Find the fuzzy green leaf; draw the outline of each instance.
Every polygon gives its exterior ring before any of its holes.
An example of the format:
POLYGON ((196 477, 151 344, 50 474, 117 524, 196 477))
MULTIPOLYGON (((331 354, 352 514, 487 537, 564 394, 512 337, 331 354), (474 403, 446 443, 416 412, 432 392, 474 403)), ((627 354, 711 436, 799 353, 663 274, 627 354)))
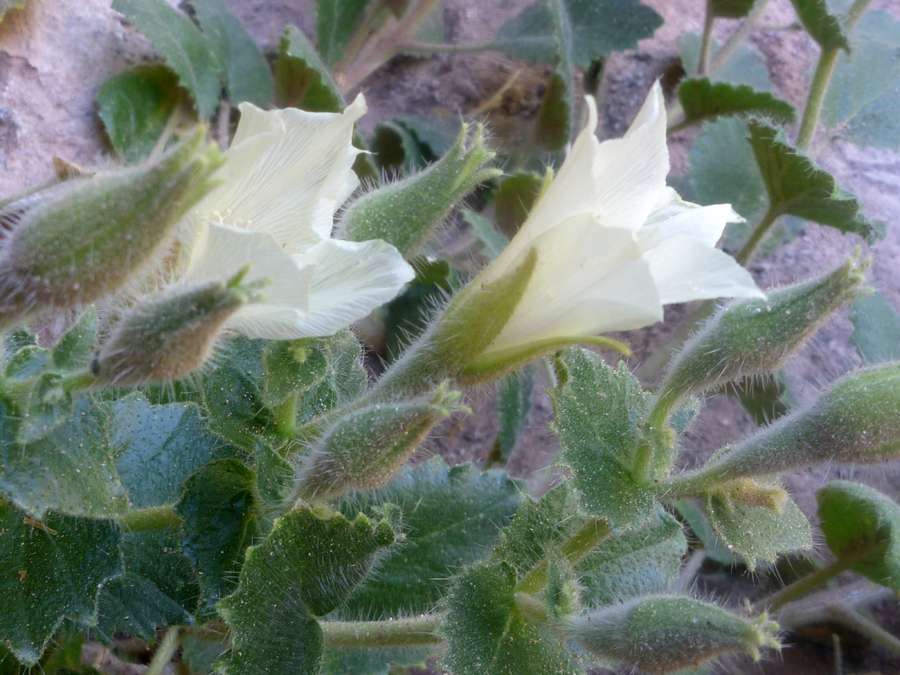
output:
POLYGON ((92 305, 81 313, 78 318, 55 343, 51 350, 51 361, 54 369, 61 372, 68 372, 83 369, 89 365, 93 356, 93 348, 96 341, 98 325, 97 309, 92 305))
POLYGON ((849 121, 840 134, 845 140, 862 145, 895 149, 900 145, 900 86, 895 78, 895 85, 877 99, 863 106, 857 115, 849 121))
POLYGON ((707 497, 707 510, 713 530, 729 551, 741 556, 751 572, 755 569, 757 558, 772 563, 782 552, 811 549, 812 545, 811 531, 806 518, 789 496, 780 514, 766 506, 749 506, 735 503, 717 494, 707 497))
POLYGON ((278 59, 274 62, 275 84, 275 102, 280 107, 294 107, 313 112, 339 112, 344 109, 345 103, 330 74, 306 36, 294 26, 288 26, 281 39, 278 59))
POLYGON ((293 489, 294 477, 294 467, 280 455, 264 440, 260 439, 257 444, 254 451, 256 462, 257 488, 262 499, 271 505, 281 505, 288 499, 293 489))
POLYGON ((555 31, 557 50, 556 65, 546 89, 535 124, 534 137, 539 147, 551 151, 560 151, 566 146, 572 134, 573 124, 574 96, 572 74, 574 62, 574 34, 575 24, 570 16, 564 0, 547 0, 555 31))
POLYGON ((208 431, 197 406, 190 404, 151 405, 142 394, 134 393, 112 405, 111 433, 117 468, 128 493, 133 509, 171 504, 177 501, 182 492, 184 483, 191 475, 210 461, 234 456, 237 450, 208 431))
MULTIPOLYGON (((714 82, 723 82, 735 85, 747 85, 758 91, 769 92, 772 88, 763 54, 755 48, 747 44, 741 44, 725 63, 709 77, 714 82)), ((694 33, 684 33, 678 40, 679 51, 684 69, 688 78, 698 78, 698 69, 701 41, 701 37, 694 33)), ((715 56, 721 46, 713 40, 711 47, 711 56, 715 56)))
POLYGON ((391 675, 398 672, 403 673, 408 671, 403 667, 414 666, 424 667, 427 659, 433 652, 427 647, 408 647, 406 648, 364 649, 353 648, 339 649, 326 649, 324 660, 320 673, 324 675, 391 675))
POLYGON ((367 7, 369 0, 317 0, 316 8, 317 24, 316 32, 318 52, 322 60, 328 68, 332 68, 344 55, 345 50, 367 7))
POLYGON ((563 482, 550 490, 537 501, 523 494, 521 504, 510 526, 502 531, 500 542, 494 550, 492 559, 505 561, 513 566, 519 576, 523 576, 544 559, 548 552, 561 544, 585 523, 585 518, 578 514, 577 499, 568 482, 563 482))
POLYGON ((581 589, 581 600, 584 605, 594 607, 621 602, 636 596, 667 591, 677 578, 681 567, 681 560, 688 546, 680 523, 660 508, 656 517, 642 526, 608 538, 575 566, 581 589))
POLYGON ((820 524, 828 546, 838 558, 851 560, 851 569, 877 583, 900 591, 900 538, 895 539, 894 535, 900 533, 900 506, 893 500, 872 488, 856 483, 844 481, 835 481, 820 489, 816 494, 820 524))
POLYGON ((231 103, 235 105, 246 100, 261 108, 271 105, 273 96, 273 78, 265 57, 240 22, 221 0, 190 0, 200 26, 212 52, 221 66, 223 76, 231 103))
POLYGON ((167 64, 178 77, 180 83, 192 95, 201 118, 210 117, 217 107, 221 90, 220 74, 221 66, 205 37, 187 15, 174 9, 163 0, 114 0, 113 9, 125 15, 126 20, 150 40, 153 45, 166 59, 167 64))
POLYGON ((462 573, 456 580, 445 604, 447 609, 440 631, 448 644, 441 665, 455 675, 508 675, 512 673, 553 673, 561 675, 582 673, 581 668, 568 654, 559 640, 542 632, 539 626, 526 619, 516 608, 514 599, 516 575, 512 566, 501 561, 471 567, 462 573))
POLYGON ((701 544, 707 557, 722 565, 731 567, 740 563, 741 559, 731 552, 727 548, 715 534, 705 512, 694 500, 684 499, 675 501, 675 507, 679 515, 687 524, 696 539, 701 544))
POLYGON ((537 173, 520 171, 504 177, 500 182, 495 195, 494 208, 496 221, 500 231, 510 237, 514 235, 525 221, 544 185, 545 178, 537 173))
POLYGON ((97 599, 100 585, 121 574, 120 531, 113 521, 79 518, 50 513, 37 525, 26 514, 7 503, 0 503, 0 600, 0 639, 20 661, 29 665, 36 662, 61 623, 67 617, 86 624, 94 623, 97 618, 97 599))
MULTIPOLYGON (((635 0, 560 0, 560 5, 564 10, 573 29, 572 38, 572 60, 574 65, 585 68, 594 60, 608 56, 612 52, 636 48, 638 40, 650 37, 664 21, 655 11, 635 0)), ((556 62, 558 46, 549 0, 541 0, 528 6, 519 15, 503 24, 493 45, 511 57, 532 61, 556 62)))
MULTIPOLYGON (((900 76, 900 23, 887 12, 877 11, 864 14, 853 34, 853 51, 839 55, 822 107, 821 118, 826 127, 833 129, 850 120, 849 128, 842 130, 841 135, 846 136, 858 143, 863 141, 853 137, 861 131, 871 133, 871 126, 878 127, 878 115, 870 115, 888 102, 900 76), (868 113, 866 117, 874 117, 858 125, 856 118, 865 107, 868 113)), ((896 145, 900 141, 896 135, 885 137, 886 146, 896 145)))
POLYGON ((246 548, 260 532, 255 493, 255 475, 235 459, 226 459, 207 464, 187 481, 184 494, 174 510, 183 520, 184 541, 183 550, 198 571, 204 612, 212 613, 217 601, 234 591, 246 548))
POLYGON ((325 380, 328 373, 328 364, 325 354, 317 345, 318 340, 300 340, 296 341, 274 341, 266 346, 263 356, 265 374, 263 399, 267 406, 274 408, 293 394, 310 389, 325 380))
POLYGON ((684 109, 685 121, 691 124, 721 116, 754 114, 766 117, 781 123, 792 123, 795 117, 794 108, 789 104, 766 92, 757 91, 746 85, 735 85, 724 82, 713 82, 707 78, 684 80, 678 88, 678 97, 684 109))
POLYGON ((843 233, 854 233, 864 237, 871 237, 876 232, 872 224, 862 216, 860 203, 856 197, 838 187, 832 175, 814 164, 811 160, 785 141, 777 129, 764 122, 755 121, 750 123, 750 142, 768 193, 771 206, 778 213, 792 215, 836 228, 843 233))
POLYGON ((558 461, 572 471, 572 485, 578 491, 581 508, 589 514, 607 518, 614 529, 625 529, 648 520, 657 511, 652 489, 638 482, 631 469, 639 440, 638 425, 646 418, 648 398, 638 382, 622 363, 616 371, 603 363, 597 355, 581 349, 572 349, 565 355, 570 380, 551 394, 557 421, 553 427, 563 446, 558 461))
POLYGON ((127 164, 136 164, 147 158, 155 146, 167 124, 179 105, 183 93, 178 87, 177 77, 164 65, 139 66, 114 76, 105 82, 97 96, 98 112, 110 142, 121 160, 127 164))
POLYGON ((375 155, 378 168, 392 175, 405 175, 420 171, 446 153, 454 144, 460 133, 460 123, 454 118, 417 115, 400 115, 376 126, 375 133, 371 143, 371 150, 375 155))
POLYGON ((342 604, 369 572, 370 567, 382 550, 394 542, 394 533, 386 519, 374 523, 361 514, 351 521, 342 515, 300 508, 277 520, 272 531, 263 543, 247 550, 238 590, 218 604, 218 609, 233 631, 233 649, 222 660, 220 666, 227 675, 261 675, 277 672, 316 673, 321 662, 323 645, 321 630, 313 616, 324 616, 342 604))
POLYGON ((734 19, 746 16, 753 7, 755 0, 710 0, 708 4, 708 9, 713 15, 717 17, 734 19))
POLYGON ((0 400, 0 494, 37 518, 52 509, 68 515, 98 518, 111 517, 123 514, 128 508, 125 490, 116 472, 109 442, 106 415, 101 405, 82 395, 75 403, 72 415, 37 441, 23 445, 16 442, 18 422, 7 402, 0 400))
POLYGON ((867 363, 878 363, 900 359, 900 315, 881 293, 877 292, 851 302, 851 320, 854 326, 854 332, 850 339, 851 343, 855 345, 859 353, 867 363))
POLYGON ((488 460, 495 464, 506 465, 525 426, 526 419, 533 406, 532 399, 535 375, 533 366, 530 365, 504 378, 497 383, 497 393, 498 397, 496 415, 500 422, 500 429, 488 460))
POLYGON ((110 641, 117 630, 148 640, 153 640, 158 627, 192 623, 199 599, 197 574, 183 553, 181 533, 174 529, 123 534, 121 547, 124 557, 124 574, 103 586, 99 601, 99 620, 97 631, 110 641))
POLYGON ((849 51, 850 47, 847 36, 838 17, 830 12, 826 0, 791 0, 798 15, 804 27, 822 49, 840 48, 849 51))
POLYGON ((400 507, 405 538, 381 562, 371 578, 352 595, 343 614, 353 618, 408 615, 429 611, 448 589, 450 575, 461 566, 483 558, 497 540, 500 532, 511 520, 519 505, 519 487, 502 471, 481 472, 468 463, 449 468, 441 458, 435 458, 412 469, 405 469, 382 489, 365 492, 342 503, 341 510, 348 514, 362 512, 374 517, 383 502, 400 507))
POLYGON ((54 373, 45 373, 38 378, 25 406, 16 437, 18 443, 24 445, 35 442, 60 425, 72 412, 74 403, 72 394, 66 391, 63 385, 61 375, 54 373))

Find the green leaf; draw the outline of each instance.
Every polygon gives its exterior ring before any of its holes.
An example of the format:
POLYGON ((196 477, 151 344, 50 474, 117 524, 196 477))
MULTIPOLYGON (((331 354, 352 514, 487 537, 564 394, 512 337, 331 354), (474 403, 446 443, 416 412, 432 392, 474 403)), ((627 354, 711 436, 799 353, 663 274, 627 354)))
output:
POLYGON ((709 0, 708 5, 708 11, 717 17, 734 19, 743 17, 747 15, 753 7, 755 0, 709 0))
POLYGON ((547 0, 556 35, 557 49, 556 65, 546 89, 535 124, 534 137, 539 147, 552 152, 562 150, 567 144, 572 134, 573 124, 574 96, 572 74, 574 62, 574 25, 564 4, 566 0, 547 0))
POLYGON ((493 221, 468 208, 462 208, 460 212, 464 220, 469 224, 472 234, 483 244, 482 255, 490 260, 495 259, 509 242, 509 238, 495 227, 493 221))
POLYGON ((323 646, 322 632, 313 616, 324 616, 342 604, 366 575, 379 553, 394 541, 394 533, 386 519, 374 523, 360 513, 352 522, 342 515, 300 507, 277 521, 272 531, 263 543, 247 550, 238 590, 218 604, 217 608, 232 629, 233 649, 219 662, 226 675, 264 675, 276 672, 316 673, 321 662, 323 646))
POLYGON ((847 36, 842 27, 839 18, 830 12, 826 0, 791 0, 804 28, 809 33, 822 49, 840 48, 849 51, 850 47, 847 36))
POLYGON ((371 145, 379 169, 393 175, 411 174, 422 170, 429 164, 437 160, 453 146, 460 133, 460 124, 456 118, 418 115, 400 115, 376 126, 371 145))
POLYGON ((492 463, 506 465, 525 426, 527 416, 533 407, 532 398, 535 375, 533 366, 529 365, 524 368, 505 377, 497 383, 497 404, 496 415, 500 422, 500 429, 488 459, 492 463))
POLYGON ((510 526, 502 531, 500 542, 494 550, 492 559, 505 561, 515 568, 519 576, 524 576, 546 557, 547 553, 561 544, 585 523, 585 518, 579 514, 577 500, 569 482, 562 482, 544 495, 537 501, 526 495, 522 496, 521 504, 510 526))
MULTIPOLYGON (((864 14, 853 35, 853 51, 839 55, 822 107, 821 118, 826 127, 833 129, 851 119, 851 128, 843 130, 842 135, 854 136, 858 129, 868 130, 872 125, 878 126, 878 115, 857 127, 855 119, 867 105, 869 113, 875 112, 888 103, 900 77, 900 23, 886 12, 878 11, 864 14)), ((886 146, 897 145, 898 141, 896 135, 886 137, 886 146)))
POLYGON ((66 617, 89 625, 97 620, 97 599, 100 585, 121 574, 120 531, 113 521, 72 517, 50 512, 40 524, 27 518, 25 513, 6 503, 0 503, 0 629, 0 639, 21 662, 31 665, 37 661, 52 636, 66 617))
POLYGON ((100 405, 86 396, 80 396, 74 406, 73 414, 51 431, 35 442, 23 445, 16 442, 17 421, 16 416, 5 401, 0 400, 0 493, 30 514, 39 517, 51 509, 68 515, 99 518, 122 515, 128 508, 126 494, 115 468, 107 433, 107 418, 100 405))
POLYGON ((766 92, 757 91, 747 85, 735 85, 724 82, 713 82, 707 78, 684 80, 678 88, 678 97, 684 109, 686 123, 691 124, 721 116, 754 114, 764 116, 781 123, 792 123, 795 118, 794 107, 766 92))
MULTIPOLYGON (((747 85, 758 91, 770 91, 772 87, 763 55, 755 48, 747 44, 741 44, 734 53, 710 78, 714 82, 724 82, 736 85, 747 85)), ((688 78, 696 78, 698 74, 698 69, 701 38, 697 33, 685 33, 677 40, 683 67, 688 78)), ((711 56, 715 56, 720 47, 714 40, 711 46, 711 56)))
POLYGON ((755 570, 757 558, 772 563, 782 552, 811 549, 813 543, 808 520, 789 497, 780 513, 765 506, 749 506, 733 502, 719 494, 713 494, 706 499, 707 510, 713 530, 730 551, 742 557, 750 571, 755 570))
POLYGON ((678 577, 682 558, 688 546, 680 523, 660 507, 655 518, 642 526, 608 538, 574 566, 581 589, 581 600, 584 605, 592 607, 617 603, 637 596, 667 591, 678 577))
POLYGON ((317 0, 316 8, 317 26, 316 32, 318 51, 323 61, 328 68, 332 68, 344 55, 345 50, 367 7, 369 0, 317 0))
POLYGON ((272 103, 274 86, 271 72, 264 56, 240 22, 221 0, 190 0, 200 26, 212 52, 220 64, 231 103, 235 105, 246 100, 263 109, 272 103))
POLYGON ((127 490, 133 508, 143 508, 175 503, 180 497, 185 481, 206 463, 235 455, 235 449, 210 433, 200 416, 198 406, 191 404, 150 405, 142 394, 134 393, 115 403, 112 408, 111 434, 117 469, 127 490))
POLYGON ((841 132, 841 137, 846 140, 857 144, 896 149, 900 143, 900 95, 900 84, 896 84, 883 95, 862 107, 858 114, 850 120, 841 132))
POLYGON ((166 59, 167 64, 178 77, 180 83, 193 96, 200 118, 209 118, 217 107, 221 90, 220 73, 222 68, 205 37, 187 15, 172 8, 163 0, 114 0, 112 8, 125 15, 127 21, 150 40, 153 45, 166 59))
POLYGON ((900 527, 900 506, 887 496, 867 486, 845 481, 835 481, 820 489, 816 494, 820 523, 827 545, 839 560, 848 560, 850 569, 881 585, 900 591, 900 540, 893 538, 900 527))
POLYGON ((271 505, 280 506, 290 497, 294 482, 294 467, 261 438, 257 444, 254 452, 256 460, 257 488, 262 499, 271 505))
POLYGON ((330 74, 306 36, 294 26, 288 26, 281 39, 279 57, 274 63, 275 83, 275 101, 278 107, 294 107, 313 112, 339 112, 344 109, 345 103, 330 74))
POLYGON ((408 648, 366 649, 351 648, 341 649, 326 649, 321 671, 322 675, 391 675, 395 673, 409 673, 404 667, 413 666, 425 667, 426 660, 434 653, 428 647, 406 647, 408 648))
POLYGON ((850 339, 855 346, 866 363, 878 363, 900 359, 900 315, 881 293, 876 291, 872 295, 854 300, 851 304, 851 320, 855 329, 850 339))
POLYGON ((512 566, 503 562, 493 562, 469 568, 457 578, 445 603, 446 611, 440 631, 447 643, 441 665, 455 675, 508 675, 512 673, 530 673, 579 674, 582 670, 557 639, 542 632, 539 626, 526 619, 515 607, 516 572, 512 566))
POLYGON ((517 172, 502 179, 495 195, 494 211, 497 224, 500 230, 509 237, 513 236, 525 221, 544 185, 545 181, 544 177, 532 172, 517 172))
POLYGON ((441 458, 435 458, 412 469, 405 469, 382 489, 364 492, 341 503, 340 509, 348 515, 362 512, 374 517, 383 503, 395 505, 401 509, 404 539, 381 560, 373 575, 351 596, 343 615, 354 619, 417 614, 432 609, 448 588, 450 575, 462 566, 483 558, 498 539, 500 531, 510 522, 519 505, 519 487, 502 471, 481 472, 468 463, 449 468, 441 458))
POLYGON ((10 378, 26 379, 39 374, 47 367, 50 362, 51 356, 50 350, 34 345, 27 345, 18 350, 8 361, 6 365, 6 376, 10 378))
POLYGON ((750 414, 756 424, 761 426, 766 425, 790 411, 788 402, 793 398, 782 370, 760 376, 751 376, 725 385, 724 390, 730 395, 736 397, 750 414))
POLYGON ((38 440, 58 426, 73 412, 73 396, 63 388, 62 375, 54 373, 45 373, 38 378, 26 404, 16 437, 18 443, 24 445, 38 440))
POLYGON ((255 475, 235 459, 226 459, 207 464, 186 482, 184 494, 174 510, 183 520, 184 541, 183 550, 199 573, 202 602, 206 603, 201 611, 214 614, 214 604, 237 588, 237 577, 242 565, 245 549, 260 532, 255 493, 255 475))
POLYGON ((638 382, 622 363, 616 371, 603 363, 597 355, 581 349, 572 349, 566 353, 565 362, 569 372, 569 381, 558 389, 551 392, 556 418, 553 428, 559 437, 563 447, 558 461, 571 470, 573 487, 578 491, 580 505, 585 512, 608 519, 614 530, 625 529, 648 520, 657 511, 653 489, 638 482, 631 472, 639 439, 638 425, 644 420, 647 412, 648 398, 638 382))
POLYGON ((90 306, 79 315, 77 319, 56 342, 51 349, 51 359, 54 369, 63 372, 77 371, 85 368, 90 364, 93 354, 93 348, 96 341, 98 322, 97 312, 95 306, 90 306))
POLYGON ((674 505, 678 513, 684 520, 690 528, 694 536, 702 546, 707 557, 724 566, 731 567, 741 563, 741 559, 731 552, 727 548, 715 534, 707 516, 703 510, 694 500, 684 499, 676 501, 674 505))
POLYGON ((346 404, 358 398, 365 392, 368 382, 366 370, 363 365, 362 354, 362 347, 356 335, 350 329, 345 329, 322 341, 323 346, 327 354, 330 367, 330 371, 328 379, 330 386, 334 388, 339 404, 346 404))
POLYGON ((223 642, 210 641, 186 634, 181 644, 181 661, 187 665, 190 675, 213 675, 216 661, 227 649, 227 645, 223 642))
POLYGON ((99 115, 111 144, 121 160, 127 164, 137 164, 148 157, 181 102, 182 95, 176 76, 166 66, 153 65, 138 67, 111 77, 102 86, 97 97, 99 115))
MULTIPOLYGON (((653 10, 636 0, 560 0, 560 6, 565 12, 572 27, 572 63, 580 67, 587 67, 594 60, 608 56, 612 52, 636 48, 639 40, 650 37, 663 22, 662 17, 653 10)), ((538 0, 502 26, 493 45, 511 57, 532 61, 556 62, 558 45, 549 0, 538 0)))
POLYGON ((205 372, 201 382, 204 402, 210 417, 210 430, 240 447, 251 450, 255 447, 257 437, 264 434, 273 421, 271 414, 265 404, 263 392, 264 371, 263 354, 266 342, 262 340, 251 340, 241 336, 227 342, 215 364, 205 372))
POLYGON ((814 164, 811 160, 785 141, 781 133, 775 127, 760 121, 749 122, 751 144, 770 200, 770 208, 781 214, 789 214, 835 228, 844 233, 854 233, 866 238, 876 234, 873 225, 860 214, 861 206, 857 198, 838 187, 832 175, 814 164))
POLYGON ((319 340, 298 340, 296 341, 274 341, 266 346, 263 356, 263 361, 265 374, 263 400, 269 408, 273 409, 293 394, 308 390, 324 381, 328 374, 328 362, 325 354, 317 345, 319 340))
POLYGON ((153 640, 158 627, 192 623, 199 599, 197 574, 182 551, 182 535, 178 530, 161 530, 123 534, 122 547, 125 574, 104 585, 100 595, 97 631, 109 641, 117 630, 148 640, 153 640))

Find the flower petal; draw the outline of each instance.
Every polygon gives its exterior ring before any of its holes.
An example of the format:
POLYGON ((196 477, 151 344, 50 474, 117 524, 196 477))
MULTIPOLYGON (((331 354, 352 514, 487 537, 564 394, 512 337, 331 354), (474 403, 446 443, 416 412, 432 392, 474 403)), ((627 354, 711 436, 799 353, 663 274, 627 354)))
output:
POLYGON ((641 257, 641 252, 631 231, 599 226, 591 216, 583 214, 566 221, 537 239, 533 244, 538 253, 538 261, 522 300, 498 336, 484 352, 488 354, 534 342, 582 335, 586 336, 614 330, 626 330, 654 323, 662 319, 662 305, 648 265, 641 257))
POLYGON ((304 327, 307 336, 319 336, 330 335, 369 314, 372 310, 395 297, 404 284, 412 280, 416 274, 393 246, 380 240, 353 242, 333 239, 322 241, 303 255, 295 257, 300 263, 312 270, 309 312, 304 327))
POLYGON ((743 222, 743 218, 727 204, 702 206, 682 200, 674 190, 667 188, 645 224, 638 233, 638 241, 644 251, 661 244, 664 240, 677 235, 687 236, 709 247, 715 247, 727 223, 743 222))
POLYGON ((717 249, 709 247, 688 236, 678 235, 665 240, 657 247, 644 252, 644 257, 650 265, 650 271, 657 284, 662 302, 666 304, 701 299, 709 299, 721 297, 754 297, 765 298, 765 294, 758 288, 748 271, 739 265, 732 257, 717 249))
POLYGON ((333 214, 358 183, 351 167, 359 151, 351 145, 354 123, 367 109, 361 95, 342 113, 311 113, 295 109, 265 112, 245 102, 240 107, 242 115, 234 143, 227 152, 228 160, 219 175, 226 180, 196 208, 201 215, 228 225, 268 232, 290 253, 301 253, 330 235, 333 227, 333 214))

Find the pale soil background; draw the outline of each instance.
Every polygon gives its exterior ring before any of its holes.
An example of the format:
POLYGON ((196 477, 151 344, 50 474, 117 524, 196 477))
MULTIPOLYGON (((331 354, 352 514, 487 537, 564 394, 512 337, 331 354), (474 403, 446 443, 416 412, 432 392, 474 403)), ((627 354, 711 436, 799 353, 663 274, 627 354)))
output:
MULTIPOLYGON (((24 9, 11 11, 0 25, 0 198, 53 176, 53 156, 88 166, 108 164, 110 151, 96 115, 95 96, 106 78, 123 70, 155 58, 148 42, 123 23, 106 0, 29 0, 24 9)), ((361 85, 371 110, 362 123, 366 133, 380 120, 399 113, 429 113, 465 118, 474 114, 495 129, 499 141, 524 133, 537 111, 549 68, 512 61, 495 52, 441 55, 428 60, 397 59, 361 85), (484 104, 518 71, 515 84, 486 111, 484 104)), ((886 239, 868 248, 874 259, 869 279, 900 310, 900 153, 859 147, 837 140, 818 161, 836 176, 841 186, 859 196, 869 217, 888 223, 886 239)), ((612 55, 602 90, 601 134, 615 137, 624 131, 652 83, 677 54, 676 41, 683 31, 700 32, 703 19, 702 0, 643 0, 666 18, 666 24, 634 51, 612 55)), ((771 256, 752 264, 751 269, 763 288, 800 280, 836 267, 860 241, 810 223, 804 234, 771 256)), ((845 310, 825 327, 787 368, 792 389, 801 401, 809 399, 819 388, 861 362, 848 339, 853 330, 845 310)), ((819 50, 802 32, 762 30, 750 39, 764 54, 777 94, 800 109, 819 50)), ((312 0, 225 0, 264 49, 274 49, 286 24, 294 24, 312 37, 315 24, 312 0)), ((457 43, 479 43, 491 39, 504 21, 518 13, 531 0, 445 0, 445 39, 457 43)), ((482 391, 473 395, 474 416, 447 424, 430 447, 452 462, 481 459, 488 453, 497 430, 490 392, 482 391)), ((538 489, 549 480, 557 439, 545 426, 552 413, 547 395, 537 394, 529 423, 509 468, 538 489)), ((710 399, 690 435, 687 466, 754 428, 741 407, 725 397, 710 399)), ((814 517, 814 491, 826 482, 839 477, 861 480, 897 497, 900 492, 900 466, 893 464, 871 468, 835 465, 789 476, 787 482, 802 510, 814 517)), ((830 646, 799 644, 759 666, 740 661, 722 664, 723 672, 809 673, 833 672, 830 646)), ((669 322, 621 337, 633 347, 632 368, 673 330, 683 310, 676 307, 668 311, 669 322)), ((844 672, 900 673, 900 660, 876 649, 849 653, 844 672)), ((795 20, 789 0, 773 0, 761 22, 762 27, 786 26, 795 20)), ((672 173, 684 173, 693 130, 677 135, 671 143, 672 173)), ((872 8, 889 10, 900 18, 900 1, 875 0, 872 8)), ((719 20, 714 36, 721 43, 737 23, 719 20)), ((900 628, 895 612, 885 611, 885 619, 895 632, 900 628)))

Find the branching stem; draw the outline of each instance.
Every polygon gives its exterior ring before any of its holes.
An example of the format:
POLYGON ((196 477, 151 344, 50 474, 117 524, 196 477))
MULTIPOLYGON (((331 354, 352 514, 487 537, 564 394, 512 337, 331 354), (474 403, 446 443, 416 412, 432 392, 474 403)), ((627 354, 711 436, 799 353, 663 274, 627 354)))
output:
MULTIPOLYGON (((599 518, 594 518, 590 520, 561 545, 560 551, 570 564, 574 565, 588 554, 598 545, 610 535, 611 529, 607 520, 599 518)), ((534 593, 540 591, 547 583, 548 562, 546 558, 525 575, 525 576, 518 584, 516 590, 523 593, 534 593)))

